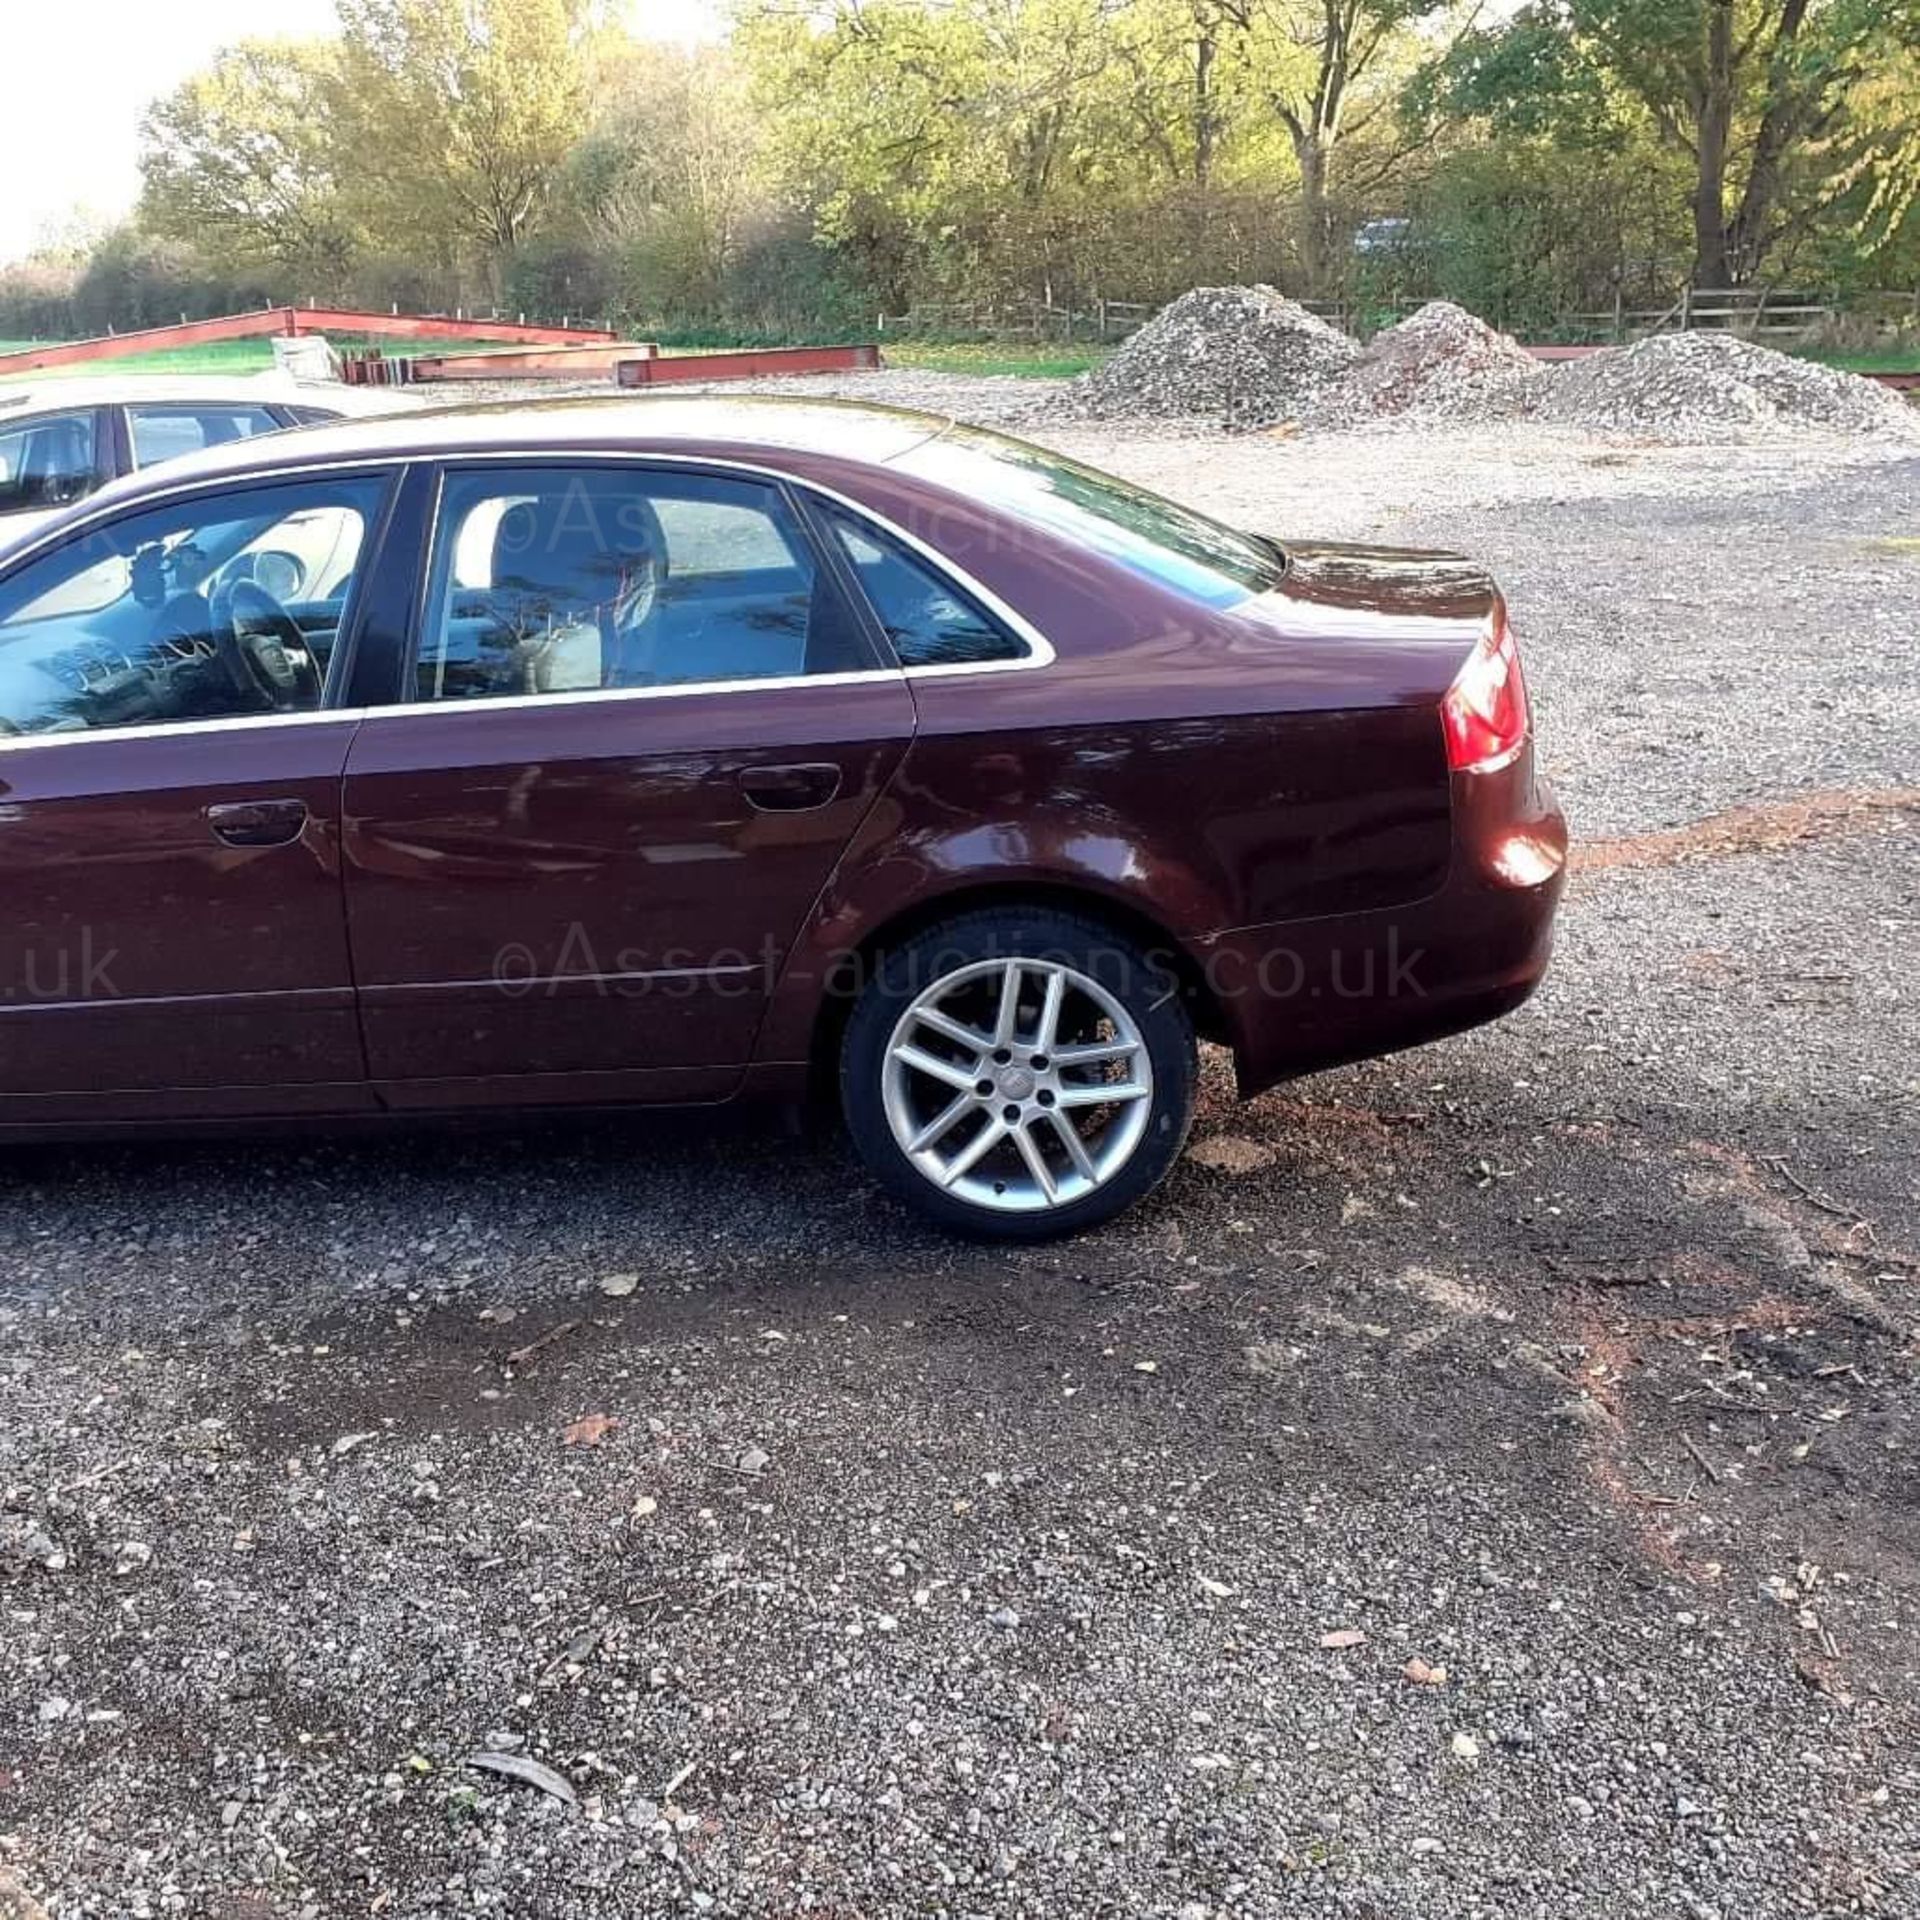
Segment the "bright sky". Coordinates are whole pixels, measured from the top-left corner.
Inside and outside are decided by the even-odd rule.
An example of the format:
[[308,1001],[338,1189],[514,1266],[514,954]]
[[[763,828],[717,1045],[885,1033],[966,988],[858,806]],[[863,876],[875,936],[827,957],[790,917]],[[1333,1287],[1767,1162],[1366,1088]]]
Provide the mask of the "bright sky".
[[[48,229],[63,226],[78,208],[113,217],[131,208],[138,194],[137,147],[139,122],[146,106],[208,60],[217,49],[240,38],[307,36],[329,32],[335,20],[331,0],[51,0],[11,0],[5,29],[7,106],[0,118],[0,264],[28,253]],[[711,36],[718,11],[712,0],[628,0],[630,25],[651,38],[684,40]]]

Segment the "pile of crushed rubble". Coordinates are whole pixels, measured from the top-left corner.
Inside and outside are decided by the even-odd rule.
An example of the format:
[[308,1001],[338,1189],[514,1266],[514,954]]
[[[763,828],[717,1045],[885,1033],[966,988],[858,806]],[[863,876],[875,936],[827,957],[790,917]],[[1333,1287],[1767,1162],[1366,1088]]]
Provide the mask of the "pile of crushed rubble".
[[1324,431],[1380,426],[1420,427],[1509,418],[1529,410],[1546,371],[1519,343],[1452,302],[1434,301],[1375,336],[1340,378],[1321,391],[1303,415],[1302,424]]
[[1514,340],[1450,301],[1430,302],[1365,347],[1267,285],[1196,289],[1169,304],[1098,367],[1023,418],[1032,425],[1079,420],[1210,420],[1241,431],[1286,424],[1318,431],[1475,426],[1516,419],[1680,442],[1731,439],[1788,431],[1920,440],[1920,411],[1873,382],[1719,333],[1671,333],[1547,369]]
[[1572,361],[1541,386],[1535,416],[1546,422],[1609,432],[1643,433],[1669,439],[1717,438],[1780,430],[1807,430],[1901,438],[1920,438],[1920,414],[1893,392],[1861,377],[1781,353],[1724,333],[1690,332],[1653,336],[1633,346]]
[[1298,419],[1326,386],[1344,372],[1360,352],[1356,341],[1269,286],[1199,288],[1175,300],[1132,336],[1104,364],[1072,384],[1055,410],[1062,416],[1099,419],[1209,417],[1243,430]]

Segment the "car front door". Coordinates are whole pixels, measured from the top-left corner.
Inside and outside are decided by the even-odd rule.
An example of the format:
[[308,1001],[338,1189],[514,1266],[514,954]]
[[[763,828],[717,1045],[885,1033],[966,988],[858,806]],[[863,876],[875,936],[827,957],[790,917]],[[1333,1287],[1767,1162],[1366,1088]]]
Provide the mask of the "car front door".
[[[308,1112],[370,1105],[354,1004],[340,878],[340,786],[356,718],[327,706],[389,489],[386,476],[374,473],[222,483],[98,522],[0,574],[0,1023],[0,1126]],[[278,547],[289,522],[329,518],[353,556],[329,604],[282,605],[250,577],[252,556]]]
[[349,756],[344,827],[349,924],[370,1069],[382,1097],[394,1105],[717,1097],[741,1080],[778,968],[858,826],[880,799],[913,731],[913,700],[896,665],[882,666],[791,502],[776,482],[664,463],[456,466],[445,473],[403,707],[370,715]]

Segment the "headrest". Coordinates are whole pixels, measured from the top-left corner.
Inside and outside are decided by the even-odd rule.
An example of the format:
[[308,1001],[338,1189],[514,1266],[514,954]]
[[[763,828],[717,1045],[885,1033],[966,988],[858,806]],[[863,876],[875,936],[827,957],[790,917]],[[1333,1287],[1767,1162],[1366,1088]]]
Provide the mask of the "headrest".
[[23,475],[50,491],[83,478],[90,463],[87,439],[79,421],[60,418],[34,431],[29,440]]
[[611,608],[639,568],[650,563],[657,580],[666,570],[665,542],[654,507],[627,482],[615,488],[592,488],[576,477],[555,493],[516,503],[503,514],[495,535],[492,571],[493,590],[516,593],[536,601],[546,617],[581,616]]

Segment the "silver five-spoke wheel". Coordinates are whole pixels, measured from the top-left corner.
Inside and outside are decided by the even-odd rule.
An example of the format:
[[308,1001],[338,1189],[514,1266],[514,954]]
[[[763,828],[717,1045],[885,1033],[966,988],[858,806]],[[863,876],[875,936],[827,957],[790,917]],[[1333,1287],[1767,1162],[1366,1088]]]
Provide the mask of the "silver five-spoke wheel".
[[1153,1066],[1141,1028],[1120,999],[1088,974],[1056,960],[998,957],[961,967],[927,986],[900,1015],[887,1046],[882,1087],[886,1118],[896,1143],[914,1167],[940,1190],[989,1211],[1025,1213],[1074,1205],[1116,1176],[1139,1149],[1152,1108]]

